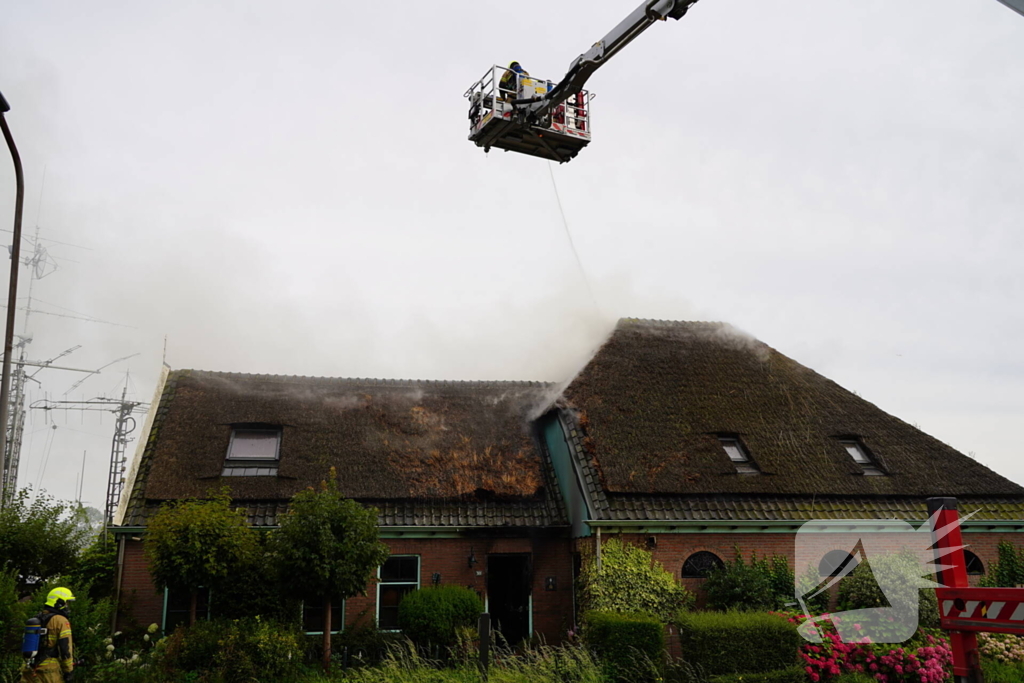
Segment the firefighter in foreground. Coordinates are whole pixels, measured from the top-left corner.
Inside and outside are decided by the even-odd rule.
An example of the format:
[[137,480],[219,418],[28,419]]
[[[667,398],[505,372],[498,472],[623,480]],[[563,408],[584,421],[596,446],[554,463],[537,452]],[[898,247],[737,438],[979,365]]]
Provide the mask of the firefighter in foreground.
[[[24,654],[28,658],[22,673],[22,683],[73,683],[73,652],[71,624],[69,620],[70,603],[76,599],[68,588],[59,587],[54,589],[48,594],[43,611],[26,625],[26,643],[23,647]],[[37,639],[36,650],[27,649],[34,628]]]

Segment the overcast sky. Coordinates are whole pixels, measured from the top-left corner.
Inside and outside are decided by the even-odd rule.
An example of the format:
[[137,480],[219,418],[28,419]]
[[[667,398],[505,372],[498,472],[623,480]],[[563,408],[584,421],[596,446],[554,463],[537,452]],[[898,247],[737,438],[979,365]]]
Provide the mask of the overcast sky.
[[[329,376],[563,380],[577,370],[619,317],[726,320],[1020,483],[1024,483],[1020,427],[1024,424],[1024,186],[1024,19],[993,0],[701,0],[682,21],[656,25],[592,77],[594,142],[568,165],[473,147],[462,92],[493,63],[518,59],[533,75],[558,80],[571,62],[633,9],[634,0],[479,2],[173,2],[36,0],[6,4],[0,30],[0,88],[13,107],[7,116],[26,163],[26,234],[38,227],[58,268],[33,284],[37,309],[123,325],[33,314],[29,356],[40,361],[81,344],[59,364],[90,369],[138,352],[86,381],[69,398],[119,395],[130,369],[129,395],[148,402],[157,381],[166,334],[168,363],[175,368]],[[102,508],[113,419],[109,414],[31,412],[26,426],[20,484],[40,484],[59,497],[72,497],[85,450],[84,502]],[[60,399],[82,373],[44,370],[30,397]],[[13,171],[0,153],[0,227],[10,229],[14,199]],[[576,265],[558,209],[551,169],[586,277]]]

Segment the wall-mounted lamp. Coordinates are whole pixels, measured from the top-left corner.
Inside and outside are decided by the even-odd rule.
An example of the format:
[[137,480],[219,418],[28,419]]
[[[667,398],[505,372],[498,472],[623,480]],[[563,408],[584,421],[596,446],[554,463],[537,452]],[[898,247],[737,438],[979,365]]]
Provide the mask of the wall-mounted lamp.
[[432,582],[435,586],[440,584],[441,580],[441,574],[438,572],[436,572],[432,574]]
[[473,548],[471,548],[471,552],[468,560],[468,564],[469,568],[473,568],[478,562],[474,552]]
[[557,581],[556,577],[546,577],[545,582],[545,591],[557,591]]

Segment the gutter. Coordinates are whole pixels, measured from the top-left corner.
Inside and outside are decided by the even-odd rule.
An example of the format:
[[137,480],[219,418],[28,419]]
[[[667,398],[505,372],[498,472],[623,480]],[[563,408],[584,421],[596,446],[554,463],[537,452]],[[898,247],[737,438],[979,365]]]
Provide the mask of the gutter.
[[[504,533],[537,530],[562,530],[571,529],[570,525],[526,526],[470,525],[455,526],[378,526],[379,531],[382,538],[412,537],[416,535],[427,537],[455,537],[464,533],[473,532],[491,532],[500,531]],[[147,531],[145,526],[120,526],[110,528],[110,532],[115,535],[143,534]],[[280,528],[277,526],[252,527],[261,531],[267,531]]]
[[[616,530],[620,533],[627,531],[644,533],[791,533],[807,526],[807,531],[815,531],[808,523],[816,520],[708,520],[704,521],[686,520],[584,520],[586,524],[595,529]],[[905,520],[838,519],[829,521],[830,525],[816,530],[824,533],[846,533],[856,531],[905,532],[908,524],[917,529],[926,524],[928,520]],[[1024,532],[1024,520],[972,520],[960,522],[962,527],[972,532]]]

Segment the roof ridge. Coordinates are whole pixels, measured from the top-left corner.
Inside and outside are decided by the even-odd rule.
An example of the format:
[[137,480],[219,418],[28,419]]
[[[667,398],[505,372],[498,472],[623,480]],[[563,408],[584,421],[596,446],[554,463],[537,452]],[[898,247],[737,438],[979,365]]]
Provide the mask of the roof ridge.
[[547,387],[557,385],[557,382],[538,380],[510,380],[502,379],[480,380],[443,379],[391,378],[298,375],[259,373],[249,373],[184,368],[170,371],[179,376],[189,374],[200,376],[210,376],[237,379],[280,380],[309,380],[353,382],[381,385],[423,384],[430,385],[451,386],[468,385],[473,386],[496,385]]

